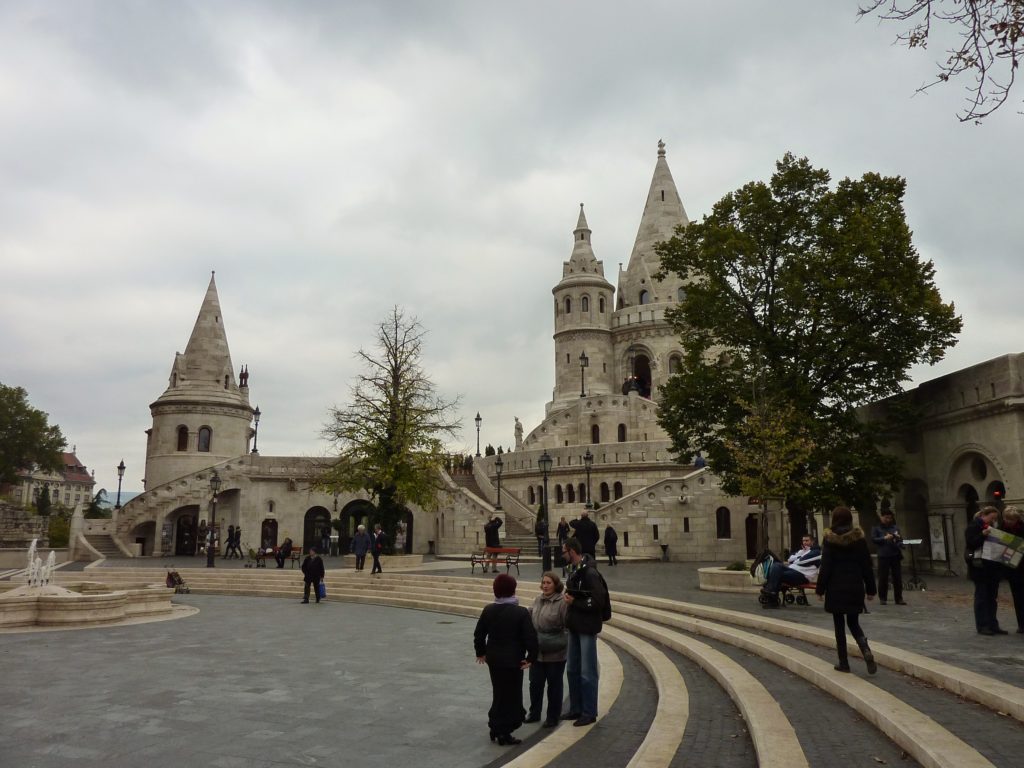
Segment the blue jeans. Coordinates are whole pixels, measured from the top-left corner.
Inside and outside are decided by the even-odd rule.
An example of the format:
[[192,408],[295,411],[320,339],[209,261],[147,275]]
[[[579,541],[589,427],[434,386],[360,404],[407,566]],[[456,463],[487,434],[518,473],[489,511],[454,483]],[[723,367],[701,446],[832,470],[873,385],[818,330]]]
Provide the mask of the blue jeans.
[[580,634],[570,631],[569,636],[567,664],[566,669],[568,681],[570,703],[569,708],[570,712],[596,718],[597,710],[599,674],[596,649],[597,635]]

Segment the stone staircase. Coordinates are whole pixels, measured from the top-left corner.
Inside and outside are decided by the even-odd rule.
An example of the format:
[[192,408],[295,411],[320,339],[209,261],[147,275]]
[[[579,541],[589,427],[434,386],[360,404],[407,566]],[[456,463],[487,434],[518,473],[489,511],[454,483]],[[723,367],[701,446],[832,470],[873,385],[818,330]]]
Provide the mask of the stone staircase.
[[[665,768],[676,765],[756,765],[772,768],[806,768],[833,764],[836,754],[846,754],[851,764],[919,765],[928,768],[987,768],[1018,765],[1024,742],[1024,688],[916,652],[915,648],[872,642],[880,672],[867,678],[860,663],[851,674],[835,673],[832,629],[779,618],[757,609],[742,611],[613,590],[613,617],[600,636],[600,719],[605,728],[585,729],[562,726],[529,738],[519,752],[507,752],[517,765],[537,767],[564,762],[570,747],[573,755],[591,755],[595,766]],[[397,570],[376,576],[332,568],[327,573],[327,601],[362,603],[474,617],[494,599],[489,580]],[[299,598],[303,584],[299,571],[188,568],[178,570],[196,596],[205,594]],[[89,577],[109,583],[139,583],[143,570],[162,583],[163,569],[93,568]],[[622,738],[624,721],[635,722],[639,734],[626,756],[614,755],[610,745]]]
[[123,552],[118,548],[110,535],[89,534],[85,536],[87,542],[103,556],[109,558],[120,558],[124,556]]

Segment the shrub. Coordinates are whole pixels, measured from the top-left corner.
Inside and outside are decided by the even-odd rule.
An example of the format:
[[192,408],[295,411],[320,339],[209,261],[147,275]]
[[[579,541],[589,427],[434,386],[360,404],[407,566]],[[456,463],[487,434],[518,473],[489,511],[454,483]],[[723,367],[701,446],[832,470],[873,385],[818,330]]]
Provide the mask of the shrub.
[[725,570],[732,571],[744,571],[748,570],[746,564],[742,561],[736,561],[729,564],[725,567]]

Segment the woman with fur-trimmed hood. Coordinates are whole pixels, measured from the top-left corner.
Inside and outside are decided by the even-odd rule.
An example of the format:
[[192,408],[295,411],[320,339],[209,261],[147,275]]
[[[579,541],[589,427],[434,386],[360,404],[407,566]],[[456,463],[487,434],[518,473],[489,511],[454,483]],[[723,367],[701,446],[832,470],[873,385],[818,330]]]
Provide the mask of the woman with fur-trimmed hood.
[[865,536],[862,530],[852,525],[852,514],[849,508],[840,505],[834,509],[831,516],[832,528],[826,530],[822,548],[821,564],[816,583],[816,592],[820,600],[823,596],[825,611],[832,613],[839,661],[834,668],[841,672],[849,672],[846,637],[847,626],[862,652],[869,674],[875,674],[877,668],[866,638],[859,624],[859,614],[865,611],[865,599],[872,600],[876,593],[876,583]]

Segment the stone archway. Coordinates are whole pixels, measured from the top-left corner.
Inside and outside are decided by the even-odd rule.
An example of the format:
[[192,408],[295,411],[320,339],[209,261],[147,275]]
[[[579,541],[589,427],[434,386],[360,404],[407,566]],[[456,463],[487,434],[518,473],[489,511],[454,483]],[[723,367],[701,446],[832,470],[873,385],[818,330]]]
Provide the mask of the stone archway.
[[190,505],[176,510],[169,514],[166,519],[172,526],[171,536],[172,548],[171,552],[177,556],[194,556],[197,552],[199,536],[198,530],[200,509],[197,505]]
[[377,510],[372,503],[364,499],[357,499],[345,505],[340,515],[341,525],[339,532],[339,553],[344,555],[349,553],[352,538],[358,525],[366,525],[369,533],[369,521]]
[[304,517],[302,552],[306,552],[311,548],[316,548],[319,552],[322,547],[322,541],[325,535],[329,538],[331,529],[330,522],[330,513],[324,506],[315,506],[308,509]]

